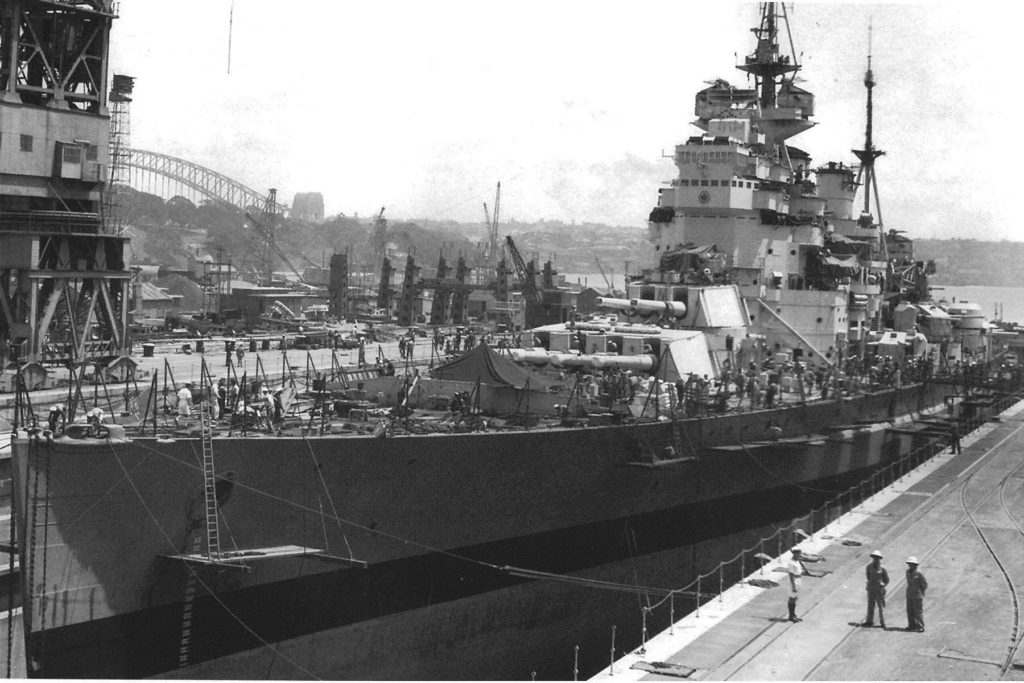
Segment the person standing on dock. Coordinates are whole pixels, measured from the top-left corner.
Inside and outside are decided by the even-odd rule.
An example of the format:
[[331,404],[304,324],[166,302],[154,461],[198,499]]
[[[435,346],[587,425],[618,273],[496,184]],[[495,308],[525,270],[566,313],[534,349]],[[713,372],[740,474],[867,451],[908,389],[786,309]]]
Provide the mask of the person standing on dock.
[[908,568],[906,572],[906,593],[907,615],[908,622],[907,631],[924,632],[923,607],[923,600],[928,584],[923,574],[918,571],[918,559],[912,555],[906,561]]
[[186,382],[182,389],[178,391],[177,395],[178,401],[178,413],[179,417],[190,417],[191,413],[192,403],[191,382]]
[[226,379],[222,377],[218,379],[215,389],[217,411],[216,412],[215,419],[219,419],[223,417],[225,413],[225,408],[227,397],[227,392]]
[[951,450],[952,454],[960,454],[961,450],[960,433],[958,424],[954,422],[951,428]]
[[796,608],[801,577],[806,571],[802,563],[802,551],[798,548],[792,549],[792,559],[785,565],[785,569],[789,576],[790,586],[791,589],[788,601],[788,620],[795,623],[803,620],[796,616]]
[[865,627],[873,626],[875,608],[878,607],[879,621],[882,629],[886,629],[884,615],[886,587],[890,581],[887,571],[881,564],[883,557],[880,551],[875,550],[871,554],[871,561],[866,567],[867,614],[865,620],[861,625]]

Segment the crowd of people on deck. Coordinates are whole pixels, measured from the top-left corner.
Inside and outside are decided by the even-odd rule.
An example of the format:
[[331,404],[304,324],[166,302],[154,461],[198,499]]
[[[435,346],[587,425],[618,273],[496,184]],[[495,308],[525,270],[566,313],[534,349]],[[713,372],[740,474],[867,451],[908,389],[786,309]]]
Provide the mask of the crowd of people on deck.
[[211,389],[199,388],[192,382],[186,382],[176,394],[176,422],[183,418],[191,418],[196,405],[205,401],[210,401],[211,416],[213,420],[228,419],[236,420],[243,425],[271,430],[282,422],[284,411],[283,386],[273,390],[259,381],[250,382],[248,387],[242,387],[237,379],[220,377]]

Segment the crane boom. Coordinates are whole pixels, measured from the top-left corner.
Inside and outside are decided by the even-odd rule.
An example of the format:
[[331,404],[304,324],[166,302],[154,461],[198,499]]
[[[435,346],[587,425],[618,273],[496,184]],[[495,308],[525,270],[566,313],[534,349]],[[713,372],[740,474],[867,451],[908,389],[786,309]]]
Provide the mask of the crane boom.
[[[496,195],[494,205],[493,220],[489,220],[489,228],[490,232],[489,239],[490,258],[489,266],[492,271],[495,268],[499,259],[497,254],[499,245],[498,230],[500,211],[500,194],[501,186],[500,181],[497,184]],[[485,205],[485,214],[486,212],[486,203]]]
[[506,245],[512,258],[515,269],[522,284],[522,289],[524,298],[531,299],[538,304],[543,303],[543,294],[537,289],[532,277],[530,277],[525,263],[513,240],[512,235],[506,235]]
[[609,294],[611,294],[613,287],[606,274],[598,257],[595,256],[595,262],[600,273],[606,285]]

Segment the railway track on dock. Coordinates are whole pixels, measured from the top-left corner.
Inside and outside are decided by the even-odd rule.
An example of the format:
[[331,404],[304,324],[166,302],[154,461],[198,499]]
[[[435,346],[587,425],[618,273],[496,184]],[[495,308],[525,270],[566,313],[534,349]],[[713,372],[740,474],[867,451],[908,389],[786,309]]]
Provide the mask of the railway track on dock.
[[[999,666],[1001,678],[1011,670],[1019,668],[1013,664],[1024,640],[1023,611],[1024,573],[1015,584],[1013,573],[1016,568],[1005,557],[1005,542],[1002,548],[976,519],[979,514],[996,512],[1006,517],[1019,540],[1024,540],[1024,525],[1012,514],[1006,490],[1024,468],[1024,460],[1014,464],[1006,460],[1016,455],[1004,446],[1017,440],[1024,429],[1023,424],[1004,435],[958,475],[914,509],[877,540],[879,546],[896,545],[900,539],[912,536],[924,537],[925,529],[920,525],[941,505],[954,505],[960,512],[937,538],[916,554],[924,559],[936,553],[958,532],[966,526],[981,538],[1009,591],[1012,614],[1009,642],[1005,652],[993,660],[970,659],[972,661]],[[747,667],[791,629],[799,626],[769,624],[729,658],[707,673],[707,677],[721,680],[747,677]],[[860,629],[853,628],[843,636],[815,662],[809,662],[803,680],[819,678],[818,672]],[[995,483],[991,483],[981,491],[977,490],[978,474],[990,472],[990,466],[1012,467]],[[847,585],[856,582],[864,567],[857,565],[841,583]],[[808,603],[806,609],[812,610],[831,596],[831,592]],[[902,576],[890,584],[890,594],[894,594],[903,583]],[[972,482],[976,486],[969,492]]]
[[1024,531],[1007,504],[1005,495],[1007,484],[1024,465],[1024,460],[1003,477],[995,487],[991,488],[975,506],[969,505],[967,493],[970,482],[974,475],[967,479],[960,488],[961,504],[967,520],[980,539],[991,559],[998,568],[1010,594],[1012,613],[1012,624],[1007,652],[1000,665],[1000,677],[1005,676],[1011,667],[1021,643],[1021,596],[1010,570],[1010,563],[1001,556],[1001,551],[996,540],[990,537],[976,519],[974,514],[996,494],[1000,510],[1017,532],[1018,536],[1024,537]]

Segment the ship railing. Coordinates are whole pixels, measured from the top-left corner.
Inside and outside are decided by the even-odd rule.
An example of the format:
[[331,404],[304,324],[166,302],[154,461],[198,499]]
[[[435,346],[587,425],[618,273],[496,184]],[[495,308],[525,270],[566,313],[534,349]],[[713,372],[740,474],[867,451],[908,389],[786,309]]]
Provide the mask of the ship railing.
[[[763,587],[778,585],[765,574],[765,566],[782,556],[804,539],[825,528],[875,494],[892,485],[936,455],[954,447],[959,434],[967,434],[994,418],[1024,397],[1024,391],[1018,388],[1016,392],[997,398],[986,413],[957,421],[957,433],[951,428],[948,436],[928,436],[928,442],[906,453],[845,490],[840,491],[803,515],[794,518],[731,557],[698,574],[691,582],[680,588],[668,590],[655,602],[648,601],[641,609],[646,630],[657,609],[669,617],[668,630],[673,629],[680,608],[699,617],[701,608],[714,600],[724,601],[724,592],[734,585],[743,583]],[[815,563],[823,558],[805,555],[804,563]],[[841,541],[847,545],[860,545],[859,541],[848,538]],[[804,492],[812,494],[825,492],[804,487]],[[748,571],[756,568],[754,575]]]

